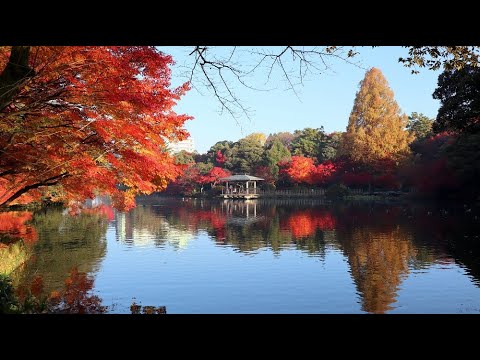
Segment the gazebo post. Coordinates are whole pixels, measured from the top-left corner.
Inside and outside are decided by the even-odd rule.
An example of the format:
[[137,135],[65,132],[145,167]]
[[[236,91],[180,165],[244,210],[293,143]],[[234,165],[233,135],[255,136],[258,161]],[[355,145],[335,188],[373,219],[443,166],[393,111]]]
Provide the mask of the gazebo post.
[[247,195],[249,193],[248,184],[249,186],[249,182],[247,179],[246,184],[246,191]]
[[254,189],[254,194],[256,194],[256,181],[253,181]]

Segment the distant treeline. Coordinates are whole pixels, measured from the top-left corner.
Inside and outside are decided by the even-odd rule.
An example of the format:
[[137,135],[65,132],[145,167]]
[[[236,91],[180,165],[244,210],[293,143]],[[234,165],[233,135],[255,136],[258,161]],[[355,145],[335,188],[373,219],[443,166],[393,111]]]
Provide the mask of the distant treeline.
[[442,102],[436,120],[414,111],[409,117],[402,113],[385,78],[380,70],[375,68],[370,69],[360,84],[345,132],[325,133],[323,126],[288,132],[271,133],[267,136],[262,133],[253,133],[235,142],[225,140],[217,142],[204,154],[182,152],[175,154],[177,163],[185,165],[183,174],[167,188],[167,192],[191,195],[204,191],[217,192],[220,179],[232,173],[248,173],[265,179],[263,187],[267,189],[283,189],[295,187],[328,187],[334,184],[343,184],[351,188],[370,190],[412,190],[420,196],[433,197],[461,197],[475,200],[479,193],[475,180],[479,178],[480,158],[480,86],[480,69],[466,67],[461,70],[449,70],[441,74],[433,97]]

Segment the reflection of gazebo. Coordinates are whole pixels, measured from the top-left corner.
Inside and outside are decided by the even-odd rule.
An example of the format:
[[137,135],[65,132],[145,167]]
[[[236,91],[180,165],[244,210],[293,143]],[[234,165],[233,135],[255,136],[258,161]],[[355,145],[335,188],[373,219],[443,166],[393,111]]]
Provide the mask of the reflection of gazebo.
[[260,215],[257,215],[257,200],[248,200],[240,202],[233,201],[229,200],[224,200],[221,204],[221,211],[226,217],[226,223],[231,225],[242,226],[246,226],[264,220],[264,216]]
[[225,198],[229,198],[250,199],[260,197],[257,191],[256,182],[259,181],[263,181],[264,179],[249,175],[245,174],[237,174],[225,178],[221,178],[220,181],[225,183],[224,188],[222,185],[222,193],[221,197]]

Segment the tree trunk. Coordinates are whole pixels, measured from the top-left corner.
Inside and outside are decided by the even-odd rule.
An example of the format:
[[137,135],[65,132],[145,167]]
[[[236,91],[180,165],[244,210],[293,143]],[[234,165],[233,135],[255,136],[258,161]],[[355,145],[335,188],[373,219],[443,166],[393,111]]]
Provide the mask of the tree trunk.
[[22,195],[33,189],[34,189],[45,186],[50,186],[58,184],[60,180],[69,176],[71,176],[67,173],[63,173],[58,175],[57,175],[43,181],[32,184],[24,187],[20,189],[13,194],[4,201],[0,203],[0,207],[5,207],[11,204],[11,203]]
[[29,67],[28,60],[29,60],[30,48],[29,46],[13,46],[11,50],[9,61],[3,70],[0,74],[0,111],[2,111],[10,102],[19,91],[21,85],[25,80],[34,75],[33,69]]

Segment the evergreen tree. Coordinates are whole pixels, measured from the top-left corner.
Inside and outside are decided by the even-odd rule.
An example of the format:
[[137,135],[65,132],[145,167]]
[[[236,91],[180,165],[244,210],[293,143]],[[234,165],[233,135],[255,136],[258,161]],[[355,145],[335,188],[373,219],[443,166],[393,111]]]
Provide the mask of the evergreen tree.
[[434,120],[421,113],[413,112],[409,118],[409,122],[407,126],[407,130],[411,133],[414,134],[417,140],[421,140],[428,137],[432,135],[432,126]]
[[276,178],[279,172],[279,168],[277,164],[281,161],[291,159],[291,154],[287,147],[285,147],[279,139],[274,139],[269,148],[265,151],[266,162],[271,171],[272,175]]
[[444,131],[452,131],[460,133],[464,132],[469,133],[476,133],[480,132],[480,68],[467,66],[460,70],[446,70],[439,76],[437,88],[433,94],[434,99],[440,100],[441,104],[434,127],[434,131],[438,133]]
[[297,130],[294,132],[295,138],[291,144],[291,150],[294,155],[303,156],[313,158],[318,158],[320,154],[325,141],[327,140],[327,136],[324,131],[323,127],[316,129],[310,128],[306,128],[302,130]]

